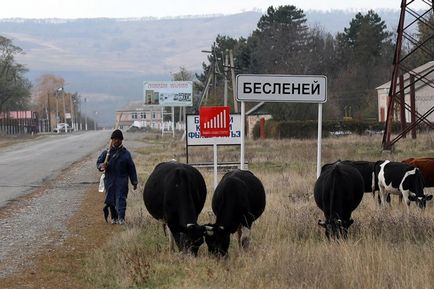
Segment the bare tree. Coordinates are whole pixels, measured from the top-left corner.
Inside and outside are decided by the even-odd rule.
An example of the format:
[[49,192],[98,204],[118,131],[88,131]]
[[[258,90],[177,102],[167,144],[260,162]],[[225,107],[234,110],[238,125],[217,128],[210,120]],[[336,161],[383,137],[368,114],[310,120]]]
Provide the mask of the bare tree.
[[50,123],[50,127],[55,126],[56,120],[64,110],[60,109],[62,103],[61,94],[64,93],[63,88],[65,82],[63,78],[61,77],[50,74],[45,74],[40,77],[37,81],[33,97],[33,101],[35,109],[39,115],[44,116],[48,119]]

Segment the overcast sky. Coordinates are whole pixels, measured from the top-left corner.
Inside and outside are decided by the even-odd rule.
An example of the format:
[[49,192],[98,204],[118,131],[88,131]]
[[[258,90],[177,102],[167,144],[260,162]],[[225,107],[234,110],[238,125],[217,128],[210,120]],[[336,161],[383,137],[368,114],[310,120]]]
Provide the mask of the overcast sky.
[[[140,17],[167,17],[193,15],[220,14],[232,14],[245,11],[258,10],[264,12],[269,6],[292,5],[304,10],[314,9],[319,10],[342,9],[364,10],[371,9],[400,9],[401,0],[300,0],[284,1],[262,0],[2,0],[0,11],[0,18],[85,18],[104,17],[117,18]],[[423,8],[427,5],[420,1],[414,1],[413,8]]]

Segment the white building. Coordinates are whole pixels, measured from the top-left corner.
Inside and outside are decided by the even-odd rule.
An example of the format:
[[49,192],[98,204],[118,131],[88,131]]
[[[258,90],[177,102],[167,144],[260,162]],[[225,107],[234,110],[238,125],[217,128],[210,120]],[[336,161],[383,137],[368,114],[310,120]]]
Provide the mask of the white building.
[[131,102],[126,106],[121,109],[116,111],[116,127],[122,129],[126,129],[130,127],[134,124],[140,127],[147,127],[157,129],[161,129],[162,121],[162,107],[158,106],[150,105],[145,105],[144,102],[137,101]]
[[[434,60],[427,63],[412,70],[412,74],[414,75],[415,79],[419,79],[423,74],[424,78],[415,82],[415,104],[416,110],[421,116],[425,113],[433,107],[434,107]],[[378,118],[379,122],[385,122],[387,117],[388,101],[388,95],[390,87],[390,81],[376,88],[378,97]],[[396,121],[400,121],[400,117],[399,104],[395,103],[395,109],[393,119]],[[404,90],[405,94],[405,101],[410,107],[410,86]],[[404,73],[404,87],[410,84],[410,73]],[[411,112],[405,109],[405,116],[407,124],[411,122]],[[434,122],[434,112],[427,117],[430,122]],[[399,91],[399,80],[398,83],[397,91]]]

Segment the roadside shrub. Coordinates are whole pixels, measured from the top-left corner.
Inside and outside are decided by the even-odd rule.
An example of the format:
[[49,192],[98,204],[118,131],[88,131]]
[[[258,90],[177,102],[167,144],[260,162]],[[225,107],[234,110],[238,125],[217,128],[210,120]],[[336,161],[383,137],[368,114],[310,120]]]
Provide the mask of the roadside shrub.
[[[308,139],[317,137],[318,122],[316,120],[296,121],[285,121],[267,120],[265,123],[265,134],[267,138],[272,138],[276,139],[289,138]],[[336,132],[342,132],[362,135],[363,134],[368,134],[377,133],[381,134],[384,129],[384,123],[368,121],[361,121],[352,119],[354,120],[347,120],[341,121],[331,120],[323,121],[322,126],[322,137],[327,137],[332,135]],[[253,129],[253,135],[254,139],[259,138],[259,121]],[[398,131],[400,127],[400,123],[394,122],[392,128],[393,131]]]

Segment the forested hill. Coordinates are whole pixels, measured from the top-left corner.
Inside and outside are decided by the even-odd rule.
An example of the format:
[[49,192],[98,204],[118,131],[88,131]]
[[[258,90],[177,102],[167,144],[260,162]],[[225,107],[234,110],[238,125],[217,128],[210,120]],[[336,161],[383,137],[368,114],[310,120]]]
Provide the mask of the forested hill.
[[[17,61],[25,65],[29,70],[28,77],[34,82],[42,73],[52,73],[64,78],[67,84],[65,89],[72,92],[77,92],[88,98],[89,111],[98,111],[99,122],[109,124],[113,122],[115,110],[130,100],[141,100],[143,92],[142,86],[143,80],[170,80],[170,73],[176,72],[181,65],[194,72],[200,71],[202,62],[206,60],[206,55],[200,50],[208,50],[218,34],[234,37],[248,37],[254,30],[262,13],[256,12],[246,12],[233,15],[222,15],[161,19],[146,18],[140,19],[81,19],[73,20],[51,19],[42,20],[0,19],[0,35],[7,37],[24,50],[25,54],[17,57]],[[320,26],[325,31],[334,34],[341,31],[348,26],[357,11],[331,11],[327,12],[305,11],[310,26]],[[400,10],[387,11],[376,11],[385,22],[390,30],[395,32]]]

